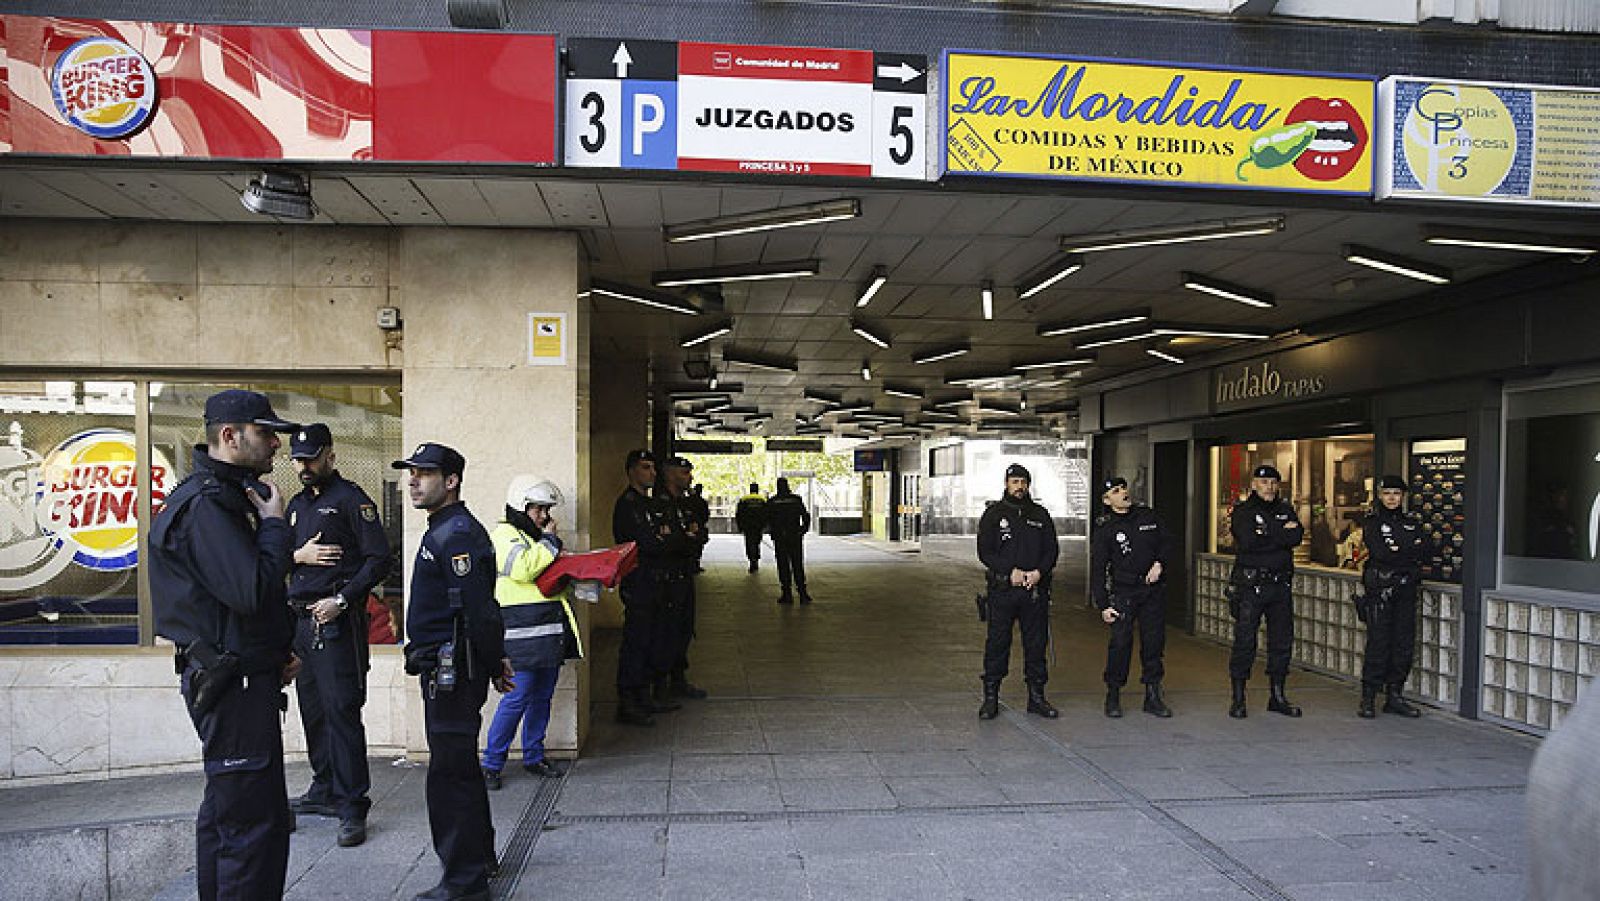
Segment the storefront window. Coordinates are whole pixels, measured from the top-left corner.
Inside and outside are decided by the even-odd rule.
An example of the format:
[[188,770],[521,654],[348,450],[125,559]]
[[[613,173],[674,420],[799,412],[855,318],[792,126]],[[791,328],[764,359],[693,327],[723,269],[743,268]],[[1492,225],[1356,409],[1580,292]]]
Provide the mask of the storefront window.
[[[203,441],[202,413],[205,397],[228,386],[265,391],[280,414],[295,421],[328,423],[334,435],[338,469],[373,496],[397,561],[401,545],[402,499],[397,475],[387,464],[401,454],[401,412],[398,386],[350,384],[198,384],[132,380],[122,381],[0,381],[0,630],[0,645],[132,645],[140,642],[140,612],[149,608],[139,584],[140,493],[148,490],[152,513],[160,510],[168,493],[192,470],[192,446]],[[375,640],[400,640],[401,566],[395,565],[371,608],[376,622],[389,621],[389,631],[373,630]],[[300,490],[285,444],[270,479],[290,495]],[[149,396],[149,425],[143,434],[136,411],[141,390]],[[139,447],[148,447],[149,469],[136,477]]]
[[1600,382],[1568,386],[1508,392],[1505,407],[1505,458],[1502,581],[1508,584],[1592,593],[1600,583]]
[[155,457],[149,479],[136,479],[135,388],[134,382],[16,381],[0,383],[0,486],[0,645],[135,644],[139,641],[137,575],[138,493],[149,485],[157,504],[174,483],[171,465]]
[[1374,482],[1374,439],[1368,434],[1230,445],[1212,449],[1214,510],[1211,520],[1211,548],[1214,553],[1233,554],[1229,519],[1233,505],[1249,494],[1252,470],[1262,464],[1273,464],[1282,475],[1281,495],[1293,504],[1308,536],[1295,551],[1296,564],[1355,569],[1361,559],[1360,520],[1370,506]]
[[[403,455],[401,444],[401,411],[399,387],[389,385],[283,384],[204,384],[151,382],[150,391],[150,436],[153,454],[171,460],[180,480],[192,470],[193,446],[203,441],[202,411],[206,397],[225,388],[245,388],[266,393],[278,415],[295,422],[328,424],[333,437],[337,471],[363,488],[375,503],[390,544],[393,563],[380,595],[367,604],[375,628],[369,632],[374,641],[399,641],[401,630],[402,567],[398,564],[402,540],[403,497],[398,473],[388,464]],[[288,435],[276,459],[273,472],[265,477],[292,498],[301,488],[289,457]]]

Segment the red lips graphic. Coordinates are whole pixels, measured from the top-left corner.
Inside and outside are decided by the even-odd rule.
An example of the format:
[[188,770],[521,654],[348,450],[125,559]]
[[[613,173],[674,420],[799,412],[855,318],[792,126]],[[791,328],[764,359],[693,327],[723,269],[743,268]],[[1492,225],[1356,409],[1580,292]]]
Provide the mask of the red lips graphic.
[[1306,178],[1319,181],[1336,181],[1351,172],[1363,155],[1368,143],[1368,133],[1363,120],[1345,100],[1308,97],[1297,103],[1285,118],[1284,123],[1311,122],[1317,127],[1317,136],[1310,145],[1292,164]]

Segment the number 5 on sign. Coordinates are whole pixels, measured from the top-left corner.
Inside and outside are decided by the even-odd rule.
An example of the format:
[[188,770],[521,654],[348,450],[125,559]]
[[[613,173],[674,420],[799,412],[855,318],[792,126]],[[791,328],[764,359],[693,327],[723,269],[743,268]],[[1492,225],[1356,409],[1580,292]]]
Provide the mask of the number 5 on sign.
[[926,177],[927,61],[922,55],[874,53],[872,158],[871,171],[873,177],[886,177],[922,179]]

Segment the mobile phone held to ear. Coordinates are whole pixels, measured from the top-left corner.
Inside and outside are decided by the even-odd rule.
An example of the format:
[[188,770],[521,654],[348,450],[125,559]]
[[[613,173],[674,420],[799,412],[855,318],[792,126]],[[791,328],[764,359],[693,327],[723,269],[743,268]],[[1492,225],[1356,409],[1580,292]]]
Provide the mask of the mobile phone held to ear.
[[271,499],[272,494],[272,489],[270,485],[255,478],[251,477],[243,480],[243,485],[248,489],[253,490],[263,501]]

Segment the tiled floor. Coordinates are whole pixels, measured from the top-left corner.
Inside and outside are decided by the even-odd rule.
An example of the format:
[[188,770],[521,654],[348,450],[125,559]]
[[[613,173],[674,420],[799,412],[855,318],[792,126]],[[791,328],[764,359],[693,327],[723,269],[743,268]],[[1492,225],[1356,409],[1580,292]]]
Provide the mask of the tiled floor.
[[[1522,895],[1521,785],[1535,744],[1527,738],[1430,710],[1422,720],[1357,720],[1351,688],[1307,673],[1292,677],[1291,693],[1307,712],[1297,721],[1264,712],[1264,679],[1257,679],[1248,720],[1227,719],[1224,650],[1175,632],[1169,635],[1167,687],[1177,717],[1164,721],[1142,714],[1133,695],[1124,720],[1106,720],[1100,711],[1105,631],[1070,588],[1082,580],[1068,570],[1058,584],[1051,696],[1064,715],[1054,722],[1024,715],[1020,677],[1006,681],[1002,718],[986,723],[975,719],[983,631],[970,604],[980,578],[975,565],[891,552],[881,545],[836,538],[808,542],[813,607],[778,607],[771,567],[747,576],[736,541],[718,538],[708,554],[691,678],[712,693],[646,730],[615,725],[602,701],[586,753],[568,776],[515,888],[518,898],[706,898],[819,899],[1104,898],[1509,899]],[[601,641],[595,672],[610,674],[615,644]]]

